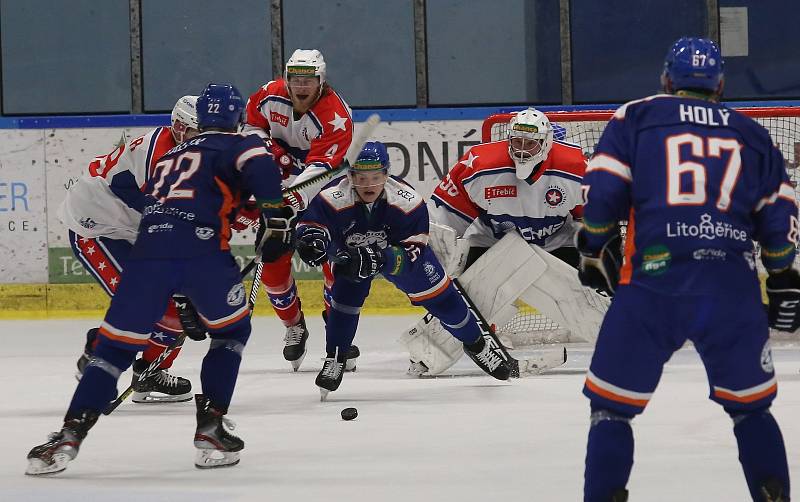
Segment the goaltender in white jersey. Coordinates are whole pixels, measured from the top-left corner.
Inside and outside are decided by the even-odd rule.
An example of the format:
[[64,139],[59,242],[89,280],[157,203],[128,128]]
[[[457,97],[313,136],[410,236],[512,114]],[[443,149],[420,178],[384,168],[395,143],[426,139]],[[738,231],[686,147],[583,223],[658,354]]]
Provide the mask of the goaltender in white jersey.
[[[520,300],[537,308],[581,339],[593,341],[608,300],[581,288],[576,271],[578,256],[573,241],[577,221],[582,217],[581,181],[586,167],[586,160],[579,146],[553,140],[553,127],[544,113],[530,108],[516,114],[510,121],[508,139],[474,146],[465,154],[436,188],[428,203],[431,220],[431,245],[449,274],[460,279],[460,284],[490,324],[501,327],[518,311],[513,302]],[[423,319],[401,337],[411,353],[412,373],[439,374],[456,362],[461,354],[460,348],[444,337],[438,337],[434,319]]]

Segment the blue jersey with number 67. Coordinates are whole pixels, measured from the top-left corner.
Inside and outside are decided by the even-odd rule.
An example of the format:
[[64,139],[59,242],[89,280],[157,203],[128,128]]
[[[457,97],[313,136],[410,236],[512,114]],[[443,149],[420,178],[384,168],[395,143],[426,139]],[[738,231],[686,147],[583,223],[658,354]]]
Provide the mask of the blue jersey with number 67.
[[280,172],[261,138],[255,135],[218,132],[204,132],[198,136],[171,149],[159,160],[144,190],[146,198],[136,244],[132,253],[133,258],[174,258],[198,256],[230,249],[229,240],[231,233],[230,224],[243,200],[253,194],[262,205],[271,204],[277,208],[282,204]]
[[606,242],[617,221],[629,220],[620,284],[637,284],[665,294],[707,294],[728,293],[755,294],[759,287],[755,264],[756,254],[753,239],[761,244],[761,258],[767,269],[780,269],[793,264],[798,236],[798,211],[793,187],[787,175],[783,157],[764,128],[748,117],[720,104],[685,96],[656,95],[625,104],[617,110],[605,129],[583,178],[584,220],[589,247],[598,249]]

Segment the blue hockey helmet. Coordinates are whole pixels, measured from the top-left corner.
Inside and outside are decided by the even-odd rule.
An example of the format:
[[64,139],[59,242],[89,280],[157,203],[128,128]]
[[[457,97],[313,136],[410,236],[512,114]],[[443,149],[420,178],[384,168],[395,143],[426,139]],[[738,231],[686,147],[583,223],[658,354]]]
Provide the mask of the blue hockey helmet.
[[238,127],[242,120],[242,114],[245,105],[242,96],[235,86],[228,84],[219,84],[209,83],[197,100],[197,117],[199,128],[203,130],[210,128],[217,128],[228,131],[235,131]]
[[723,59],[716,43],[709,39],[689,37],[683,37],[676,41],[669,50],[666,56],[662,76],[662,85],[669,91],[684,89],[699,89],[715,92],[720,91],[720,87],[723,76]]
[[386,146],[382,142],[375,141],[365,143],[356,160],[350,167],[350,172],[353,173],[381,170],[385,173],[388,173],[390,162]]

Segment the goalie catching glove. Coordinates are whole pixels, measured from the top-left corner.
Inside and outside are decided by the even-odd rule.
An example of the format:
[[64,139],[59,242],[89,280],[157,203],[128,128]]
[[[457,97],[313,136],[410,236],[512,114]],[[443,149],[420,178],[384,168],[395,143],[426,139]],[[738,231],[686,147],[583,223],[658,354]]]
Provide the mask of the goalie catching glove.
[[782,331],[793,332],[800,328],[800,275],[796,269],[789,268],[778,272],[770,272],[766,280],[766,290],[769,302],[768,309],[769,326]]
[[594,250],[588,247],[585,227],[581,228],[576,234],[575,240],[576,246],[580,254],[579,259],[578,272],[579,280],[583,285],[613,296],[619,282],[619,272],[622,265],[622,258],[621,237],[617,229],[599,250]]
[[301,234],[297,237],[296,248],[301,259],[309,265],[314,267],[322,265],[327,260],[327,249],[330,242],[330,239],[326,231],[317,227],[302,227]]
[[336,256],[331,260],[335,263],[334,274],[343,276],[357,282],[369,279],[380,273],[385,263],[385,258],[381,249],[374,246],[365,246],[363,247],[348,247],[337,252]]

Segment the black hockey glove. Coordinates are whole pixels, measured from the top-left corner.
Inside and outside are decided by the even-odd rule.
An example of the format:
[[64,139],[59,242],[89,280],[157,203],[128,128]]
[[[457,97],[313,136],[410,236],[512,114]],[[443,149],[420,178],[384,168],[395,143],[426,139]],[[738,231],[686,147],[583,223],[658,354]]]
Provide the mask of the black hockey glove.
[[260,223],[256,238],[256,251],[260,251],[262,255],[262,260],[267,263],[273,262],[292,250],[294,245],[294,233],[297,213],[292,206],[284,206],[279,210],[265,219],[263,212],[260,219]]
[[580,254],[578,268],[579,279],[583,285],[613,296],[619,282],[619,272],[622,265],[622,242],[619,233],[614,234],[603,246],[599,251],[590,251],[586,246],[585,230],[581,229],[576,234],[576,247]]
[[182,295],[177,294],[172,296],[178,313],[179,319],[183,330],[187,337],[196,341],[201,341],[205,339],[207,335],[207,329],[196,310],[188,298]]
[[769,326],[782,331],[793,332],[800,328],[800,274],[793,268],[789,268],[783,271],[769,274],[766,280],[766,290],[769,302],[768,311]]
[[334,270],[335,275],[341,275],[354,281],[358,282],[372,278],[380,272],[384,266],[385,260],[382,250],[374,246],[367,246],[363,247],[348,247],[339,251],[333,259],[335,265]]
[[323,229],[315,227],[306,227],[302,229],[302,234],[297,238],[296,247],[299,255],[302,260],[311,266],[318,266],[325,262],[327,257],[327,249],[330,241],[327,234]]

